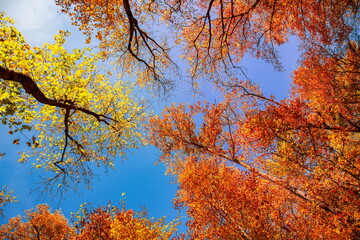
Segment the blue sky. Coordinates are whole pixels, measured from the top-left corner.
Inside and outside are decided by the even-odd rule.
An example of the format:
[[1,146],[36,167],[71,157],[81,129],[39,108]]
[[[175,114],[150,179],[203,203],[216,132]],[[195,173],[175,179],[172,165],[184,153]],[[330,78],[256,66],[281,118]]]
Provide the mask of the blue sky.
[[[28,165],[21,165],[17,163],[18,156],[17,152],[21,151],[21,146],[11,144],[13,137],[8,135],[6,126],[0,126],[1,141],[0,152],[6,154],[0,161],[0,185],[8,185],[9,189],[14,189],[14,193],[18,198],[18,203],[8,205],[4,210],[6,218],[0,219],[0,223],[5,223],[8,218],[20,214],[26,209],[34,208],[37,204],[45,202],[55,209],[61,209],[66,217],[70,217],[70,212],[75,212],[79,209],[79,205],[85,202],[90,202],[96,205],[105,205],[110,201],[116,204],[125,192],[127,207],[136,210],[140,210],[140,206],[146,206],[150,216],[155,218],[167,216],[169,220],[177,217],[178,213],[173,207],[172,200],[175,196],[177,185],[171,183],[171,178],[165,175],[165,168],[160,164],[155,166],[160,154],[153,146],[148,146],[132,151],[124,162],[117,162],[116,171],[109,171],[108,175],[100,171],[100,179],[95,181],[92,190],[82,189],[76,194],[69,192],[60,204],[58,199],[39,198],[39,191],[30,193],[30,189],[35,188],[39,178],[37,173],[32,171]],[[39,46],[46,42],[52,41],[52,36],[58,33],[59,29],[72,31],[72,35],[68,40],[69,48],[84,48],[84,38],[71,24],[68,17],[57,13],[57,8],[53,2],[48,0],[0,0],[0,9],[16,20],[16,27],[22,32],[29,44],[33,46]],[[266,95],[274,94],[280,100],[288,95],[291,72],[295,68],[298,55],[296,51],[296,40],[281,48],[281,55],[286,71],[279,73],[274,72],[273,67],[261,61],[255,60],[247,56],[241,65],[245,67],[249,79],[258,82]],[[161,104],[155,103],[153,109],[156,113],[160,113],[162,106],[169,105],[173,102],[194,102],[198,99],[191,94],[189,86],[181,85],[174,92],[174,96]],[[212,102],[216,97],[215,92],[208,88],[203,96]]]

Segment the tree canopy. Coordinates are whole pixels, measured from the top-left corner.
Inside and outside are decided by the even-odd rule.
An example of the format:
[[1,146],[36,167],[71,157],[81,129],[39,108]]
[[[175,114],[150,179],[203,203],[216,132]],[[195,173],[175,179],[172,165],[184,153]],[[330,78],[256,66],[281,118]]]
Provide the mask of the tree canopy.
[[[10,135],[17,131],[27,131],[31,136],[26,143],[30,151],[21,155],[20,162],[34,161],[34,168],[43,169],[51,174],[45,180],[45,185],[60,189],[77,186],[80,181],[90,186],[94,165],[112,167],[114,158],[139,145],[145,132],[146,142],[159,148],[162,154],[160,160],[178,183],[175,207],[187,211],[187,232],[176,236],[180,239],[358,239],[360,235],[360,86],[359,0],[312,1],[262,0],[157,1],[57,0],[55,1],[87,37],[89,42],[97,46],[98,53],[94,54],[90,49],[68,51],[64,46],[68,33],[61,30],[54,43],[38,48],[29,46],[19,32],[12,25],[12,20],[2,14],[0,21],[0,76],[1,80],[0,107],[2,123],[10,127]],[[4,238],[37,238],[51,239],[54,234],[64,239],[155,239],[169,239],[176,235],[176,222],[166,223],[164,219],[155,220],[139,213],[110,205],[93,209],[81,209],[72,225],[58,212],[51,213],[47,205],[39,205],[37,211],[28,211],[24,222],[20,217],[10,219],[8,224],[3,225],[0,232]],[[246,53],[272,64],[276,72],[283,69],[278,47],[295,38],[302,55],[292,77],[292,87],[287,98],[279,100],[273,96],[266,96],[256,84],[248,79],[240,65]],[[196,103],[171,103],[164,109],[161,115],[145,115],[145,107],[132,93],[135,87],[161,88],[167,91],[180,76],[195,87],[202,79],[217,88],[220,101],[200,101]],[[124,74],[115,79],[111,77],[112,73],[100,68],[99,59],[113,62]],[[3,189],[0,206],[15,200]],[[123,80],[130,75],[137,80],[132,84]],[[56,226],[49,224],[51,218],[56,218]],[[41,218],[45,225],[36,223]],[[20,140],[15,138],[13,143],[18,144]]]
[[10,219],[8,224],[5,224],[0,227],[0,235],[1,239],[22,239],[26,240],[39,239],[80,239],[84,240],[91,239],[124,239],[128,240],[133,239],[169,239],[174,230],[174,223],[167,223],[162,219],[152,219],[148,218],[141,212],[136,212],[112,205],[95,209],[90,207],[83,206],[78,213],[74,214],[74,220],[72,224],[64,217],[60,211],[56,211],[52,212],[48,205],[43,204],[37,206],[35,210],[29,210],[24,217],[15,217]]
[[[205,75],[213,81],[223,81],[225,74],[230,74],[238,67],[237,63],[248,53],[274,64],[275,68],[281,69],[277,47],[287,42],[291,36],[296,36],[299,41],[303,51],[310,54],[314,53],[313,48],[317,47],[336,50],[344,53],[343,45],[358,32],[358,14],[359,2],[343,0],[327,1],[293,1],[283,0],[227,1],[221,0],[199,1],[192,0],[184,1],[175,0],[147,1],[69,0],[56,0],[57,4],[63,8],[63,12],[67,13],[72,17],[73,23],[90,38],[95,37],[100,41],[99,46],[104,55],[117,58],[120,65],[128,69],[129,65],[134,62],[139,63],[132,65],[142,68],[145,75],[140,75],[140,82],[157,81],[166,77],[167,70],[174,62],[171,58],[171,44],[180,45],[184,58],[190,62],[190,76],[197,78]],[[162,31],[155,27],[161,24],[169,26],[169,31]],[[170,36],[175,39],[166,41]]]
[[[113,83],[109,80],[109,74],[99,68],[96,64],[100,57],[89,53],[90,49],[75,49],[70,54],[64,46],[68,33],[63,31],[55,37],[55,43],[33,48],[27,44],[21,34],[12,25],[12,20],[2,14],[0,21],[1,25],[0,34],[1,43],[0,48],[1,105],[1,117],[2,123],[9,126],[9,135],[19,131],[29,131],[29,136],[25,140],[30,152],[24,152],[18,161],[25,162],[30,158],[35,159],[33,162],[34,168],[40,168],[53,174],[44,180],[46,185],[61,189],[58,184],[70,187],[82,182],[90,186],[92,177],[91,163],[113,167],[113,157],[123,154],[126,148],[133,148],[137,146],[141,135],[139,131],[139,123],[144,115],[144,107],[138,99],[131,95],[133,87],[129,82],[120,80]],[[13,144],[19,144],[20,139],[15,139]]]

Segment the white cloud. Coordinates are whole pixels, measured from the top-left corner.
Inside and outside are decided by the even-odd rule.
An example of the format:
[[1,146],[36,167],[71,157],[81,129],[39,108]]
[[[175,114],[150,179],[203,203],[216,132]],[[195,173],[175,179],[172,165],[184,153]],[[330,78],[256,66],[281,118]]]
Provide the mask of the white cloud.
[[25,37],[28,43],[39,46],[46,42],[52,41],[53,35],[57,34],[62,25],[67,22],[67,16],[58,14],[59,7],[55,5],[55,1],[47,0],[1,0],[1,9],[7,13],[7,15],[14,19],[16,23],[16,27],[20,30]]

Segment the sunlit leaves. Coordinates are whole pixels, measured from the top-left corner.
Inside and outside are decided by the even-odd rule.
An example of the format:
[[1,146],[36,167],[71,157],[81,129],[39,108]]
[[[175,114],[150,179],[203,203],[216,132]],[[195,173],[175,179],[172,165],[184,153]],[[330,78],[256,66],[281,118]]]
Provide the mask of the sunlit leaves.
[[138,216],[137,217],[133,211],[121,211],[116,214],[113,221],[111,225],[110,236],[115,239],[128,239],[126,240],[135,239],[143,240],[148,239],[170,239],[170,238],[176,229],[174,228],[174,224],[172,223],[167,224],[164,219],[154,220],[156,219],[149,219],[144,217]]
[[62,11],[69,14],[72,18],[73,24],[78,26],[80,30],[86,34],[90,43],[91,38],[96,37],[98,41],[98,45],[102,56],[108,58],[115,59],[115,63],[121,68],[123,72],[137,79],[137,83],[142,86],[146,86],[150,83],[156,86],[167,89],[171,86],[171,81],[170,76],[176,75],[177,68],[169,56],[166,37],[163,33],[160,38],[156,28],[162,29],[154,14],[158,13],[159,7],[157,2],[133,1],[126,0],[116,1],[109,1],[105,0],[91,1],[87,0],[83,1],[74,0],[68,1],[57,0],[56,3],[62,7]]
[[126,210],[123,206],[119,207],[108,204],[108,206],[95,209],[93,209],[85,205],[83,205],[79,212],[74,215],[75,219],[76,219],[75,226],[78,232],[77,239],[120,239],[129,240],[134,239],[169,239],[175,233],[177,224],[175,221],[167,223],[164,218],[158,219],[148,218],[144,212],[136,212],[132,210]]
[[[150,141],[163,151],[162,160],[169,168],[168,172],[176,176],[180,184],[178,203],[189,208],[189,231],[194,237],[232,239],[240,236],[244,239],[259,238],[309,238],[346,239],[358,236],[359,206],[359,103],[357,91],[359,82],[357,56],[358,48],[351,43],[345,56],[328,56],[319,51],[317,57],[309,57],[295,74],[293,92],[289,98],[279,101],[266,97],[250,86],[234,80],[222,85],[225,92],[224,100],[218,104],[196,103],[187,108],[182,105],[166,108],[161,117],[152,117],[150,126]],[[251,209],[251,204],[261,199],[268,191],[272,198],[265,209],[257,206]],[[246,193],[246,197],[254,199],[240,209],[232,210],[232,206],[242,206],[244,199],[236,194]],[[245,186],[249,175],[255,177],[257,181]],[[262,236],[257,224],[264,228],[270,228]],[[236,215],[246,209],[250,211],[240,217]],[[259,216],[242,222],[248,215]],[[276,206],[273,210],[270,206]]]
[[47,205],[42,204],[37,206],[37,210],[27,210],[25,217],[14,217],[9,219],[8,223],[0,226],[0,239],[22,239],[26,240],[39,239],[53,239],[57,240],[68,239],[86,240],[95,239],[120,240],[127,240],[170,239],[173,235],[176,229],[176,222],[166,222],[164,218],[158,219],[148,218],[143,213],[125,209],[110,205],[91,210],[86,204],[82,205],[78,213],[74,214],[74,220],[73,225],[64,217],[60,211],[51,211]]
[[[9,203],[13,202],[17,202],[16,197],[13,196],[13,192],[7,190],[7,186],[4,186],[0,191],[0,218],[3,214],[3,207],[7,205]],[[1,160],[1,156],[0,158]]]
[[[277,0],[232,1],[216,0],[208,1],[194,0],[180,1],[176,0],[150,1],[107,1],[103,0],[95,1],[80,1],[76,0],[66,1],[58,0],[57,3],[73,18],[73,23],[90,37],[95,35],[100,42],[99,46],[105,55],[116,55],[119,59],[118,64],[126,69],[131,66],[131,71],[140,70],[143,84],[153,79],[160,80],[164,74],[170,72],[163,70],[172,62],[169,58],[167,44],[155,36],[161,35],[165,38],[174,33],[173,38],[168,42],[180,46],[183,51],[180,55],[191,64],[189,71],[191,77],[201,77],[208,76],[215,82],[221,81],[224,74],[235,76],[242,73],[241,69],[234,75],[234,69],[239,69],[239,61],[248,53],[273,64],[276,69],[283,69],[279,56],[278,47],[287,42],[291,36],[296,36],[303,50],[310,54],[313,52],[312,47],[319,46],[330,49],[335,48],[340,49],[342,44],[357,33],[358,14],[358,2],[354,2],[342,0],[320,2],[312,0],[301,1]],[[168,26],[171,32],[166,30],[156,33],[161,24]],[[137,61],[140,68],[133,68],[130,64]]]
[[350,36],[357,31],[356,23],[358,19],[357,13],[358,9],[358,3],[351,3],[343,0],[335,1],[286,1],[259,0],[249,1],[225,1],[221,0],[207,1],[194,1],[181,2],[175,1],[168,1],[170,14],[165,18],[171,21],[175,18],[179,30],[178,41],[184,44],[185,53],[183,55],[191,64],[191,75],[195,77],[203,77],[204,73],[211,77],[213,81],[221,81],[224,73],[229,74],[234,66],[242,66],[238,63],[247,53],[271,63],[278,69],[283,69],[279,56],[278,47],[288,41],[291,36],[296,36],[305,51],[311,54],[314,46],[321,46],[327,48],[338,48]]
[[[54,44],[47,43],[41,47],[32,48],[26,44],[20,33],[11,25],[11,21],[2,14],[1,23],[1,31],[0,62],[2,69],[1,95],[3,124],[7,124],[13,130],[10,132],[29,130],[36,135],[27,137],[26,144],[32,147],[32,151],[23,154],[20,162],[25,161],[31,157],[35,158],[34,166],[55,173],[55,177],[49,179],[69,187],[73,183],[84,181],[90,183],[92,172],[87,163],[94,162],[98,165],[113,167],[112,158],[123,155],[125,149],[136,147],[141,136],[139,132],[139,123],[144,116],[142,104],[130,94],[133,90],[132,84],[121,80],[111,83],[108,76],[96,65],[100,55],[89,54],[89,49],[82,50],[74,49],[71,54],[64,48],[65,38],[70,34],[62,31],[56,36]],[[72,177],[65,180],[65,175]]]
[[[177,35],[169,41],[183,47],[183,56],[191,65],[189,74],[192,78],[205,77],[217,84],[224,94],[220,103],[198,103],[188,106],[182,104],[169,106],[161,116],[151,117],[149,141],[163,152],[161,160],[166,163],[169,172],[178,178],[179,186],[177,205],[188,207],[189,221],[189,235],[193,238],[208,239],[356,239],[359,235],[359,167],[359,101],[359,74],[358,17],[359,3],[355,1],[289,1],[285,0],[227,1],[220,0],[202,1],[150,1],[58,0],[58,4],[71,16],[74,23],[91,38],[95,36],[99,42],[101,55],[88,55],[85,50],[75,50],[70,54],[63,47],[67,33],[61,32],[55,39],[55,44],[47,44],[40,48],[30,48],[19,33],[9,25],[10,20],[2,17],[1,48],[2,71],[17,78],[4,79],[0,94],[2,122],[12,127],[10,134],[26,130],[37,131],[37,135],[26,142],[36,151],[30,155],[23,155],[22,162],[34,155],[37,161],[34,166],[55,173],[55,179],[69,173],[73,182],[79,182],[84,175],[91,175],[88,164],[92,161],[99,165],[112,166],[111,159],[128,147],[133,147],[140,135],[135,131],[142,116],[142,107],[129,96],[132,87],[120,82],[113,86],[96,66],[96,57],[116,57],[117,63],[127,74],[136,74],[138,84],[144,86],[153,80],[161,84],[168,84],[165,76],[171,61],[165,41],[155,38],[152,30],[164,22],[172,26]],[[295,73],[293,90],[289,97],[281,101],[265,96],[252,83],[236,80],[240,76],[231,71],[247,53],[271,63],[280,71],[278,47],[287,42],[291,36],[295,36],[303,53],[301,65]],[[168,233],[162,221],[140,218],[130,210],[108,208],[102,208],[83,213],[78,229],[84,239],[94,237],[129,239],[136,238],[156,238]],[[34,81],[40,89],[31,88],[26,84]],[[16,146],[22,141],[16,136],[13,141]],[[59,186],[69,183],[65,180],[61,180]]]
[[47,205],[38,205],[36,210],[30,210],[26,212],[26,216],[23,218],[19,216],[11,218],[8,223],[1,226],[0,229],[0,237],[3,239],[22,239],[26,240],[39,239],[54,239],[58,240],[65,239],[69,239],[73,232],[73,229],[69,225],[67,220],[58,210],[52,213]]

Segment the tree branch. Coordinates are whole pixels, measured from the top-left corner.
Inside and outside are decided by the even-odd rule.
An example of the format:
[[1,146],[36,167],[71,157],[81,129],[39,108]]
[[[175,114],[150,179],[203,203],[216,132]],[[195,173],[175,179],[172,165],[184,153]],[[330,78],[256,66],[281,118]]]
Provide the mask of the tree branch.
[[109,121],[118,122],[112,118],[105,115],[96,113],[86,108],[81,107],[67,101],[56,100],[48,98],[38,86],[36,82],[29,76],[12,70],[7,69],[0,65],[0,78],[6,81],[11,81],[16,82],[21,84],[26,93],[34,97],[37,101],[46,105],[53,106],[61,108],[68,110],[72,110],[79,111],[92,116],[95,117],[98,122],[103,122],[107,125],[110,125]]

